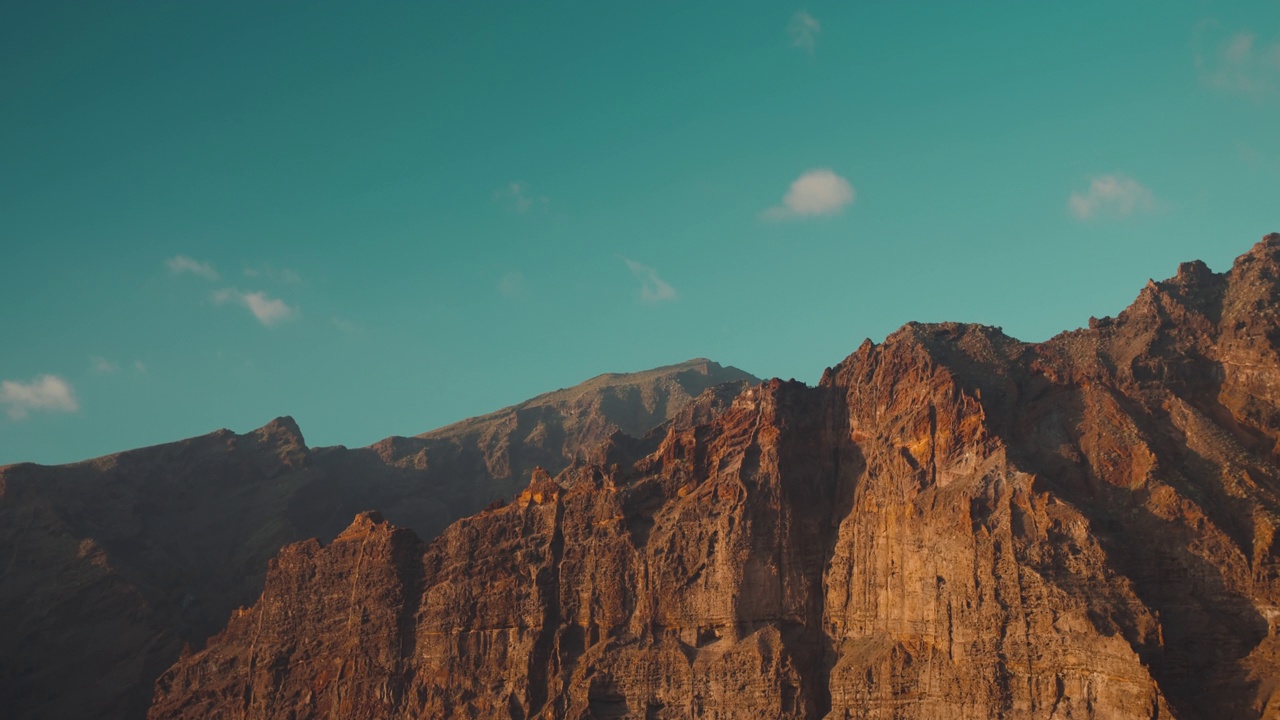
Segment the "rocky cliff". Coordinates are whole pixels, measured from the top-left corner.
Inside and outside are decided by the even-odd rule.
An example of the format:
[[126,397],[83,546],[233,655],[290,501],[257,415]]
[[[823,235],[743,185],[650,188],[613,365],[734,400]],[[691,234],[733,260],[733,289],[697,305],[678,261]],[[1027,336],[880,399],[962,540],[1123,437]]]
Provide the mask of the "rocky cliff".
[[1022,343],[989,326],[911,324],[827,370],[817,388],[771,380],[738,396],[726,410],[690,416],[641,441],[618,435],[554,477],[538,470],[516,500],[456,522],[431,543],[366,513],[327,546],[311,540],[286,547],[272,562],[263,593],[202,650],[185,656],[158,681],[151,718],[973,718],[1219,719],[1280,717],[1280,586],[1277,533],[1280,522],[1280,235],[1270,235],[1221,275],[1189,262],[1171,280],[1149,284],[1125,312],[1039,344]]
[[56,468],[25,464],[0,467],[0,693],[7,718],[142,718],[151,698],[156,677],[177,659],[184,644],[198,645],[226,624],[234,608],[251,603],[261,593],[268,560],[287,544],[309,537],[333,539],[358,511],[373,507],[424,537],[433,537],[452,521],[520,490],[537,463],[557,472],[621,428],[638,435],[673,418],[714,412],[754,378],[736,369],[698,360],[636,374],[602,376],[581,385],[417,438],[390,438],[367,448],[309,448],[293,420],[282,418],[243,436],[228,431]]

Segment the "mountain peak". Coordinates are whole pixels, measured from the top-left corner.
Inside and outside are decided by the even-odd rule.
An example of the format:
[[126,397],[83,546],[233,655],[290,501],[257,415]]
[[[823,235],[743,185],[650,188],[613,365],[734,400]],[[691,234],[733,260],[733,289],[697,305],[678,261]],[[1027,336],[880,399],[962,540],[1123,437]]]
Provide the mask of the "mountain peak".
[[1176,274],[1170,281],[1182,285],[1187,285],[1206,282],[1215,277],[1215,273],[1202,261],[1199,259],[1179,264]]
[[292,416],[278,416],[254,432],[264,440],[271,439],[278,441],[284,441],[301,446],[305,446],[305,441],[300,428]]
[[347,539],[355,537],[368,535],[378,529],[390,529],[381,512],[373,510],[359,512],[349,526],[338,535],[336,539]]
[[683,362],[635,372],[600,374],[573,386],[545,393],[521,403],[420,434],[418,438],[446,438],[474,432],[522,413],[528,414],[536,408],[549,408],[552,413],[576,415],[590,414],[593,408],[601,417],[602,422],[614,425],[628,434],[637,437],[674,416],[692,399],[711,387],[725,383],[759,383],[760,379],[733,366],[724,366],[706,358],[694,358]]
[[1274,265],[1280,264],[1280,233],[1268,233],[1248,251],[1236,258],[1233,267],[1233,272],[1239,271],[1253,264],[1262,263]]

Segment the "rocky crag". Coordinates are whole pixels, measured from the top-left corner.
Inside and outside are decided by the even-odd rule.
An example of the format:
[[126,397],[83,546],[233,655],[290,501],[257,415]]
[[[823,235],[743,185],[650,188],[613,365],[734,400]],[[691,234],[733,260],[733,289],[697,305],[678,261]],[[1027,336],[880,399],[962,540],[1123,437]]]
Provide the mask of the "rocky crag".
[[234,608],[251,603],[261,593],[268,560],[286,545],[309,537],[333,539],[358,511],[377,506],[394,522],[430,538],[454,520],[521,491],[535,465],[561,471],[621,428],[638,436],[675,418],[713,413],[755,377],[703,359],[635,374],[603,376],[507,409],[414,438],[391,437],[368,448],[309,448],[294,421],[283,417],[243,436],[227,431],[54,468],[22,463],[0,468],[0,694],[5,718],[140,718],[145,715],[157,676],[177,659],[184,645],[202,646],[208,636],[225,626]]
[[1280,572],[1277,529],[1280,525],[1280,235],[1269,235],[1222,275],[1188,262],[1170,280],[1149,284],[1125,312],[1039,344],[1019,342],[993,327],[909,324],[878,345],[867,342],[812,387],[774,380],[748,389],[723,410],[688,415],[646,439],[617,435],[554,476],[538,470],[516,500],[458,521],[429,543],[373,514],[363,514],[327,546],[312,540],[288,546],[271,562],[264,593],[200,651],[187,654],[159,679],[150,718],[973,718],[1223,719],[1280,717]]

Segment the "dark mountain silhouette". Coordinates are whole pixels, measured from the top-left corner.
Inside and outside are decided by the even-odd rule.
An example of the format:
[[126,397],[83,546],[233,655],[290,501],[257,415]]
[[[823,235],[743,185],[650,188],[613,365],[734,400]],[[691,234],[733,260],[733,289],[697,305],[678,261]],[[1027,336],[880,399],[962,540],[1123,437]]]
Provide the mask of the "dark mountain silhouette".
[[455,520],[521,490],[534,466],[562,470],[620,429],[639,435],[684,413],[709,412],[756,378],[702,359],[640,373],[606,375],[491,414],[412,438],[392,437],[367,448],[309,448],[293,419],[281,418],[243,436],[227,431],[57,467],[22,464],[0,467],[0,697],[8,718],[142,718],[150,701],[156,677],[177,659],[184,643],[200,647],[208,636],[223,627],[235,608],[251,603],[261,593],[268,562],[283,546],[310,537],[333,539],[361,509],[381,508],[390,519],[429,538]]

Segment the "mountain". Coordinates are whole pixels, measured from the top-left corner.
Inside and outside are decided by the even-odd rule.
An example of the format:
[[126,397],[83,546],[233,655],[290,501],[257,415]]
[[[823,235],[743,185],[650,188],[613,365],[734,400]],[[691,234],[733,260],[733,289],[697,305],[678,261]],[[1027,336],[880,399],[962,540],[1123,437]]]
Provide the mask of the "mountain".
[[[703,414],[726,403],[748,384],[757,384],[761,380],[741,370],[700,358],[639,373],[601,375],[571,388],[554,391],[491,414],[469,419],[411,438],[392,438],[373,446],[389,462],[401,465],[414,462],[424,453],[440,463],[446,455],[451,466],[446,475],[492,478],[490,486],[475,489],[488,496],[474,496],[474,501],[508,498],[521,489],[536,466],[558,472],[572,462],[586,459],[588,454],[617,430],[636,438],[694,408]],[[693,401],[708,390],[715,390],[702,404]]]
[[622,428],[638,435],[681,415],[713,412],[755,378],[739,370],[702,359],[640,373],[606,375],[489,415],[412,438],[389,438],[367,448],[309,448],[293,419],[281,418],[243,436],[227,431],[54,468],[23,463],[0,468],[0,655],[0,692],[9,718],[143,718],[159,674],[176,660],[185,644],[197,646],[226,624],[234,609],[250,603],[261,593],[268,562],[283,546],[309,537],[332,539],[358,511],[375,508],[424,537],[432,538],[451,522],[521,490],[536,463],[558,472]]
[[327,546],[312,539],[286,547],[272,560],[262,596],[200,650],[185,655],[158,680],[151,718],[881,718],[888,719],[1067,718],[1191,720],[1280,717],[1280,463],[1280,234],[1267,236],[1223,275],[1189,262],[1167,281],[1150,283],[1126,311],[1039,344],[1020,342],[996,328],[961,324],[909,324],[876,345],[868,341],[811,387],[774,380],[740,393],[725,409],[686,419],[637,441],[616,434],[587,459],[555,474],[537,470],[516,500],[457,521],[430,543],[374,514],[363,514]]

